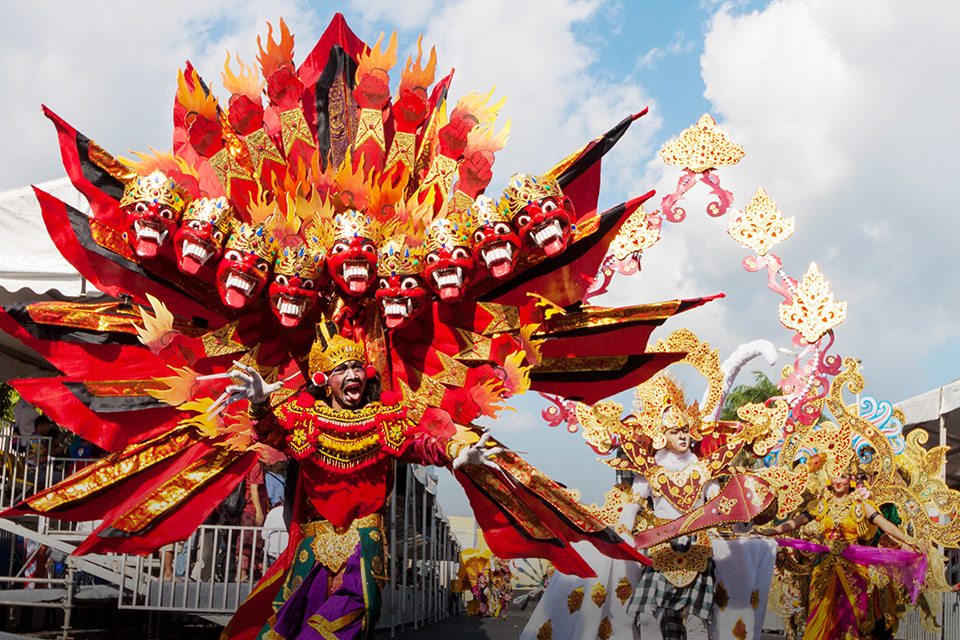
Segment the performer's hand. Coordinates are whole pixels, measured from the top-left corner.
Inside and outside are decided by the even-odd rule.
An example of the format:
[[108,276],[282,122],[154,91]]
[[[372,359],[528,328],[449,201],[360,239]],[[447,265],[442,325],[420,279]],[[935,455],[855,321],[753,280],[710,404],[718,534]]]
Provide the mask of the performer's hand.
[[487,432],[482,435],[480,439],[476,443],[463,448],[456,457],[453,462],[453,468],[458,470],[461,466],[468,465],[476,465],[481,464],[489,467],[496,468],[497,464],[491,458],[505,450],[498,446],[490,448],[485,446],[491,435]]
[[236,384],[228,385],[223,392],[207,410],[207,414],[218,414],[231,404],[245,399],[255,404],[261,404],[267,401],[272,393],[283,387],[283,380],[268,384],[253,367],[235,361],[234,364],[237,368],[224,373],[198,377],[198,380],[205,380],[221,378],[228,378],[236,382]]

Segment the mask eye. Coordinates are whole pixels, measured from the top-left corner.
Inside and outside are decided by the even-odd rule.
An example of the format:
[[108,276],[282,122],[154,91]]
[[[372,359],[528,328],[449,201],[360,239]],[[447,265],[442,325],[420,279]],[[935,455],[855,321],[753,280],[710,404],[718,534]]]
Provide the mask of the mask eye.
[[440,259],[439,257],[436,253],[432,252],[426,256],[426,260],[428,264],[433,264],[439,261]]
[[334,245],[331,251],[333,255],[345,252],[348,248],[347,244],[342,242],[338,242],[334,244]]
[[385,289],[389,288],[389,281],[385,278],[381,278],[379,282],[379,288],[381,289]]
[[142,202],[137,202],[134,206],[134,211],[140,214],[144,214],[148,212],[148,208],[146,204]]
[[494,230],[497,235],[506,235],[510,234],[512,230],[511,230],[510,226],[505,223],[501,222],[495,225]]
[[223,233],[219,231],[214,231],[212,235],[212,238],[218,243],[222,242],[223,238]]
[[531,220],[531,216],[524,214],[517,217],[516,222],[519,227],[524,227],[529,224]]
[[188,228],[198,231],[203,231],[203,223],[198,220],[190,220],[187,224]]
[[419,287],[419,283],[416,278],[408,277],[403,280],[401,284],[401,288],[405,290],[413,289]]
[[269,265],[270,266],[268,262],[264,260],[258,260],[255,264],[255,268],[265,274],[269,269]]
[[483,241],[485,236],[483,232],[481,231],[477,231],[474,236],[474,238],[475,242],[479,243]]
[[163,218],[169,220],[174,220],[176,217],[176,212],[168,207],[160,208],[159,215]]
[[274,279],[275,283],[282,286],[288,286],[289,282],[287,277],[283,275],[277,274]]
[[456,247],[452,253],[452,259],[465,260],[470,258],[470,254],[465,248],[461,247]]
[[546,199],[541,202],[541,209],[544,213],[548,213],[553,211],[558,208],[556,202],[552,199]]
[[364,243],[361,247],[361,251],[368,253],[373,253],[376,251],[376,247],[371,243],[367,242],[369,243]]
[[301,282],[300,288],[307,290],[313,290],[315,286],[315,281],[312,279],[306,279]]
[[237,250],[228,250],[224,255],[224,259],[226,260],[238,262],[242,260],[242,254]]

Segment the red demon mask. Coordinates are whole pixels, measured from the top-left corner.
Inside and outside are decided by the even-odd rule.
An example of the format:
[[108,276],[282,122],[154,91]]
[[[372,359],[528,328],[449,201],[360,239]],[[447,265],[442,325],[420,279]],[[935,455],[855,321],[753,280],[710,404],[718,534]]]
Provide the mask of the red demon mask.
[[470,244],[469,223],[461,221],[453,214],[432,223],[428,230],[425,243],[426,253],[424,272],[424,278],[428,287],[440,297],[442,301],[449,303],[461,300],[466,287],[473,278],[476,264],[471,253]]
[[155,257],[167,241],[173,237],[183,210],[186,205],[186,195],[183,189],[161,171],[156,171],[145,177],[139,176],[127,183],[120,204],[124,217],[125,237],[139,257],[150,258]]
[[376,275],[377,257],[377,245],[374,239],[379,237],[378,225],[367,215],[354,211],[348,211],[336,215],[333,220],[333,242],[328,252],[327,259],[328,272],[331,278],[342,292],[350,296],[359,297],[367,292]]
[[245,224],[234,226],[233,232],[227,241],[223,256],[217,268],[217,287],[223,303],[232,308],[242,308],[257,296],[266,284],[275,251],[274,240],[271,234],[261,226],[251,227]]
[[424,253],[422,245],[411,248],[407,246],[403,237],[389,239],[380,252],[378,265],[379,287],[376,293],[376,300],[385,320],[386,327],[391,330],[405,326],[426,309],[429,295],[422,276],[424,262],[423,257]]
[[499,210],[490,198],[481,196],[476,199],[472,214],[473,228],[473,257],[477,264],[486,269],[497,279],[505,278],[511,273],[519,257],[521,245],[519,237],[510,224],[504,212]]
[[550,256],[558,255],[567,247],[575,218],[574,208],[571,199],[563,194],[556,180],[552,179],[531,177],[523,174],[516,174],[511,179],[510,184],[504,194],[507,209],[513,223],[527,247]]
[[268,289],[271,310],[284,327],[296,327],[314,306],[317,301],[320,282],[319,278],[323,268],[323,260],[320,254],[311,250],[305,244],[297,247],[290,247],[281,251],[274,266],[274,274]]
[[182,222],[174,237],[173,241],[179,269],[184,272],[193,275],[205,264],[213,264],[221,258],[223,243],[230,231],[230,221],[234,211],[225,197],[213,199],[201,198],[193,200],[183,215]]

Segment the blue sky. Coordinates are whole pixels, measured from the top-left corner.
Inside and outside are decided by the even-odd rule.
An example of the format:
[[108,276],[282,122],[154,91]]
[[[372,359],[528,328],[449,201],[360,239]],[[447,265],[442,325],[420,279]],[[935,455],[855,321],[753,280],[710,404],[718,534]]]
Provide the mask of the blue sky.
[[[834,353],[861,359],[870,395],[895,402],[960,378],[956,250],[959,227],[951,185],[960,125],[954,111],[960,97],[953,57],[960,2],[883,0],[738,2],[617,2],[613,0],[364,0],[351,3],[276,1],[267,10],[253,0],[170,1],[163,3],[92,2],[36,3],[0,10],[0,89],[5,97],[0,109],[0,190],[62,176],[53,128],[38,111],[42,102],[113,153],[170,147],[170,113],[177,68],[189,58],[217,91],[226,49],[252,61],[266,22],[283,16],[296,36],[296,58],[302,60],[337,9],[344,12],[353,30],[368,41],[397,27],[402,55],[415,50],[417,33],[438,47],[439,69],[456,67],[452,96],[497,85],[497,95],[509,96],[501,116],[513,119],[512,137],[496,161],[492,189],[502,188],[513,171],[540,172],[631,112],[650,107],[605,161],[601,207],[656,188],[659,198],[673,190],[679,173],[659,161],[657,150],[708,111],[748,154],[739,165],[721,170],[722,184],[736,194],[735,207],[741,209],[762,186],[786,215],[796,217],[795,235],[776,249],[788,274],[799,279],[815,260],[840,300],[848,301],[848,318],[838,329]],[[792,335],[777,322],[778,296],[765,288],[765,275],[744,272],[740,263],[746,252],[725,235],[726,219],[707,219],[702,189],[691,192],[686,222],[665,225],[662,240],[644,255],[641,273],[619,280],[601,303],[619,305],[725,293],[727,297],[670,321],[654,338],[686,325],[726,356],[739,344],[762,337],[784,347]],[[538,414],[547,404],[533,396],[516,401],[517,413],[496,423],[493,431],[558,480],[583,490],[587,501],[599,500],[613,477],[576,435],[545,427]],[[444,481],[444,503],[455,516],[467,512],[461,496]],[[755,366],[774,376],[787,362],[784,358],[775,367]]]

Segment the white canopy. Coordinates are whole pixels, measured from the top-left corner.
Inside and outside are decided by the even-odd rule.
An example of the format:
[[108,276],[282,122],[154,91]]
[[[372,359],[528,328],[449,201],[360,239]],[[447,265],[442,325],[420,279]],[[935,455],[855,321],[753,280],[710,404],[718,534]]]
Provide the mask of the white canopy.
[[[32,187],[28,186],[0,193],[0,238],[3,248],[0,252],[0,304],[11,304],[55,299],[60,300],[102,295],[92,288],[60,254],[51,240],[43,221],[39,205]],[[38,354],[7,334],[0,332],[0,380],[25,377],[47,376],[55,374],[55,370]],[[90,209],[86,199],[74,189],[67,177],[36,185],[37,187],[89,215]]]
[[[927,447],[946,445],[950,447],[946,462],[946,475],[948,483],[952,488],[960,488],[960,379],[946,385],[900,402],[896,404],[905,414],[904,433],[921,427],[931,435],[926,443]],[[944,430],[944,438],[941,442],[941,419]]]

